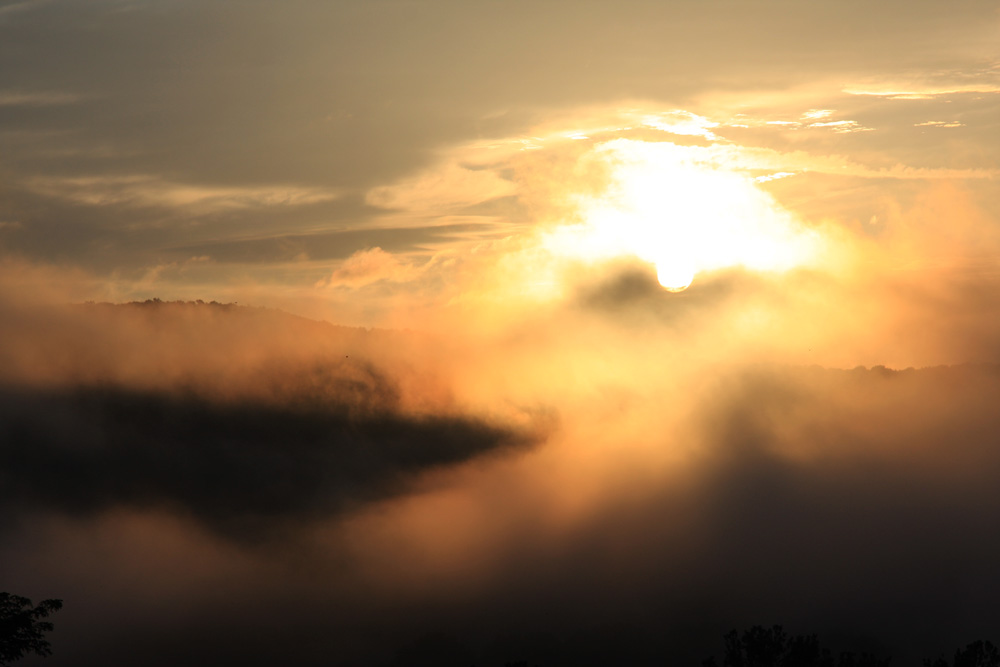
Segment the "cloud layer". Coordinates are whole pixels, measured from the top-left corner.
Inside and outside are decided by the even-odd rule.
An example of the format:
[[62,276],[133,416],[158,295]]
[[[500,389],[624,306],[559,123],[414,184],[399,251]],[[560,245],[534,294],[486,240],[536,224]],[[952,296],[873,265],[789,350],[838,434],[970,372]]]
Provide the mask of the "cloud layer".
[[[819,632],[828,646],[890,654],[907,664],[992,634],[1000,543],[981,529],[1000,518],[996,500],[999,369],[985,364],[898,371],[885,368],[842,370],[770,363],[748,364],[682,341],[721,335],[707,324],[762,287],[740,282],[673,296],[658,290],[647,272],[589,294],[554,320],[532,319],[527,338],[514,327],[485,347],[475,338],[347,329],[256,308],[202,304],[36,306],[7,321],[4,350],[48,363],[7,364],[0,407],[4,558],[11,580],[27,593],[67,599],[54,646],[69,664],[87,664],[113,646],[133,664],[296,661],[301,664],[497,664],[521,658],[548,665],[695,663],[718,649],[722,632],[756,623],[784,623],[792,632]],[[161,628],[170,628],[171,648],[165,650]]]

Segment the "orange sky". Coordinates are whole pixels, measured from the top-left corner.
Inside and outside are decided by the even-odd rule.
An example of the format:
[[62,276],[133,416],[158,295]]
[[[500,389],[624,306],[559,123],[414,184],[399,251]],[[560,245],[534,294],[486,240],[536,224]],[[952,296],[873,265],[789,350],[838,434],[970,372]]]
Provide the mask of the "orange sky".
[[599,3],[508,6],[420,2],[259,5],[117,2],[71,5],[30,1],[7,3],[0,12],[7,66],[0,82],[0,253],[21,263],[84,272],[94,300],[203,298],[278,306],[307,315],[363,325],[398,324],[403,303],[420,319],[455,301],[564,295],[578,276],[552,264],[614,260],[641,259],[683,276],[739,265],[752,269],[843,269],[846,262],[875,264],[877,272],[914,271],[990,274],[998,221],[998,15],[991,3],[965,3],[958,8],[926,3],[862,8],[853,4],[636,3],[615,9]]

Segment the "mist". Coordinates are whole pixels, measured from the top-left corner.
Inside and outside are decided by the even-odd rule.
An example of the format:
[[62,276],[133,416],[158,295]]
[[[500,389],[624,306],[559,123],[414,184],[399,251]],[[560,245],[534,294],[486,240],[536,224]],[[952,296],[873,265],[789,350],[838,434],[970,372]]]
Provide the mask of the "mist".
[[[680,294],[663,291],[651,266],[626,261],[588,272],[557,302],[506,302],[506,324],[485,329],[476,320],[463,327],[446,304],[433,332],[340,327],[265,308],[215,303],[66,303],[65,295],[7,296],[3,332],[2,448],[5,583],[33,595],[65,598],[55,637],[60,660],[90,665],[110,650],[132,664],[239,662],[246,664],[498,664],[519,658],[547,665],[696,663],[720,650],[721,635],[733,627],[778,623],[846,650],[873,651],[911,665],[993,632],[999,543],[987,528],[998,519],[998,384],[993,320],[981,309],[997,292],[952,284],[892,284],[861,291],[857,279],[814,270],[769,277],[741,270],[710,274]],[[875,316],[861,321],[831,308],[848,294]],[[892,359],[917,365],[837,367],[848,357]],[[905,338],[909,325],[932,309],[940,317]]]

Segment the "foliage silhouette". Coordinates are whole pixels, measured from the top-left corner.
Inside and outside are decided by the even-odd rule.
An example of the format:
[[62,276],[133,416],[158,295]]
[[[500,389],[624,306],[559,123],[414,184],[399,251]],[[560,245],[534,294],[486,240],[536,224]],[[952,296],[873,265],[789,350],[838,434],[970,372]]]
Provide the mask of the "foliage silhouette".
[[849,652],[845,653],[841,653],[838,663],[838,667],[888,667],[892,658],[879,658],[872,654],[866,653],[862,653],[856,657],[854,653]]
[[[741,634],[734,629],[724,636],[723,667],[890,667],[891,657],[882,658],[870,653],[841,652],[835,662],[829,649],[821,648],[816,634],[789,637],[780,626],[776,625],[769,628],[755,625]],[[1000,649],[989,641],[977,640],[956,651],[951,664],[943,657],[923,660],[923,667],[1000,667]],[[718,667],[715,657],[711,656],[702,662],[702,667]]]
[[929,659],[924,660],[924,667],[995,667],[1000,667],[1000,650],[989,641],[978,640],[969,644],[965,648],[956,651],[951,666],[943,657],[939,657],[933,661]]
[[45,600],[35,607],[30,599],[5,592],[0,592],[0,667],[5,666],[11,662],[22,658],[31,653],[41,656],[51,655],[50,643],[45,639],[44,634],[53,630],[53,623],[40,620],[47,617],[52,613],[62,608],[62,601],[57,599]]
[[[849,652],[840,653],[835,664],[831,650],[821,648],[816,635],[801,635],[789,637],[780,625],[770,627],[754,626],[740,634],[735,629],[724,635],[724,646],[723,667],[888,667],[892,658],[881,658],[869,653],[856,654]],[[711,657],[702,662],[703,667],[716,667],[715,657]],[[1000,665],[980,665],[976,663],[963,663],[962,667],[1000,667]],[[938,665],[925,664],[925,667],[943,667]]]

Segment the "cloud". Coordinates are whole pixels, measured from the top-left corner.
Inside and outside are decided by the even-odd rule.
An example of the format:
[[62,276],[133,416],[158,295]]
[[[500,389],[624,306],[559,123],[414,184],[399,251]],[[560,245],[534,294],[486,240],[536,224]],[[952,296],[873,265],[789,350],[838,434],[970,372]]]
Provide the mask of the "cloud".
[[699,136],[711,140],[719,138],[711,132],[711,128],[718,127],[718,123],[684,110],[674,110],[642,116],[642,125],[673,134]]
[[7,4],[0,8],[0,17],[4,14],[13,14],[39,7],[48,4],[51,0],[23,0],[19,1],[14,1]]
[[717,123],[723,127],[736,128],[757,128],[777,130],[800,130],[809,128],[816,129],[828,129],[841,134],[851,132],[872,131],[876,128],[867,127],[855,120],[828,120],[835,112],[831,110],[810,110],[801,115],[802,120],[788,120],[765,117],[753,117],[743,113],[738,114],[725,123]]
[[339,193],[326,189],[285,185],[263,186],[222,187],[179,183],[149,175],[132,175],[128,176],[95,176],[62,178],[36,177],[26,180],[26,186],[35,193],[60,198],[91,206],[111,206],[152,207],[183,210],[201,214],[219,211],[260,207],[309,205],[336,199]]
[[834,110],[824,109],[812,109],[802,114],[802,117],[808,119],[817,119],[828,118],[834,114]]
[[292,262],[305,258],[317,261],[342,260],[375,247],[383,248],[386,253],[415,255],[440,245],[447,245],[458,240],[475,239],[497,234],[497,225],[486,222],[475,216],[456,216],[431,226],[390,226],[392,222],[406,223],[412,221],[391,219],[379,221],[388,226],[339,229],[299,234],[271,235],[255,238],[239,238],[209,241],[198,244],[187,244],[170,248],[171,251],[185,255],[208,255],[218,261],[238,263],[263,263]]
[[988,83],[969,83],[971,84],[943,85],[939,86],[929,85],[893,86],[879,85],[859,86],[847,88],[843,92],[853,95],[883,97],[895,100],[925,100],[943,96],[965,94],[993,94],[1000,93],[1000,85]]
[[957,121],[927,121],[913,124],[916,127],[939,127],[946,128],[963,127],[965,124]]
[[929,100],[942,97],[952,97],[962,95],[990,95],[1000,92],[1000,68],[995,60],[973,59],[966,56],[964,66],[960,68],[930,68],[904,76],[879,78],[873,77],[866,83],[847,86],[843,92],[854,95],[882,97],[892,100]]
[[339,286],[358,287],[382,280],[398,282],[412,279],[420,271],[411,265],[404,264],[395,256],[384,251],[379,246],[356,252],[343,262],[332,274],[328,279],[317,283],[317,287],[335,287]]
[[779,179],[785,178],[796,175],[795,172],[775,172],[777,173],[768,174],[756,177],[753,181],[761,183]]
[[[807,269],[781,278],[736,270],[703,277],[685,293],[664,293],[649,266],[624,261],[565,268],[567,296],[547,302],[500,298],[504,308],[432,309],[444,333],[346,329],[262,309],[214,304],[32,305],[34,275],[23,274],[21,306],[0,302],[0,429],[5,573],[26,592],[45,589],[68,600],[56,651],[81,665],[116,643],[137,664],[155,664],[168,627],[170,660],[197,651],[207,632],[214,650],[190,662],[274,662],[276,636],[295,663],[437,664],[457,656],[480,665],[520,659],[555,665],[694,663],[720,650],[720,635],[733,626],[780,622],[793,632],[819,632],[825,644],[858,651],[873,637],[900,662],[914,662],[986,634],[1000,545],[977,529],[999,518],[995,402],[1000,376],[993,364],[912,370],[819,368],[810,364],[944,356],[996,357],[996,289],[921,275],[893,281],[889,270],[844,276]],[[515,293],[511,280],[543,258],[509,239],[451,266],[465,293],[490,276]],[[908,239],[948,209],[967,222],[972,237],[984,221],[954,192],[943,192],[884,222]],[[389,253],[368,253],[377,271]]]
[[976,168],[921,167],[899,163],[884,167],[873,167],[858,162],[846,155],[826,154],[817,154],[805,151],[785,151],[769,148],[718,145],[703,149],[703,159],[727,165],[731,168],[752,170],[760,169],[819,173],[840,176],[851,176],[869,179],[911,179],[941,180],[964,179],[993,179],[1000,175],[1000,171],[990,167]]
[[515,186],[510,180],[504,179],[491,169],[472,169],[457,162],[447,162],[396,184],[377,187],[367,192],[365,196],[367,204],[381,208],[440,214],[446,213],[451,209],[471,206],[490,200],[509,196],[515,193]]
[[[746,371],[721,369],[687,384],[688,400],[671,393],[591,407],[591,415],[578,414],[535,459],[533,466],[562,465],[559,481],[508,475],[495,491],[476,491],[489,480],[480,474],[465,481],[461,503],[478,508],[467,518],[450,505],[426,499],[426,512],[447,507],[473,536],[457,550],[470,558],[482,558],[474,545],[495,539],[484,526],[510,526],[494,568],[462,585],[467,592],[454,600],[446,590],[450,577],[431,568],[433,583],[413,593],[420,600],[438,600],[435,614],[412,632],[446,627],[449,640],[494,663],[514,654],[542,663],[580,665],[670,660],[686,665],[720,649],[721,628],[777,621],[857,650],[873,637],[884,651],[907,663],[963,640],[958,637],[985,627],[997,578],[990,564],[1000,541],[979,542],[978,527],[997,515],[1000,505],[985,499],[996,480],[993,448],[988,444],[1000,425],[985,406],[999,379],[995,367],[944,368],[898,372],[880,368],[849,371],[760,366]],[[513,498],[498,508],[492,493],[511,492],[516,479],[518,493],[533,499],[519,507]],[[407,590],[386,562],[387,595]],[[494,645],[477,640],[492,628],[504,628]],[[962,390],[943,401],[936,395],[942,385]],[[672,419],[693,408],[692,421]],[[575,509],[563,513],[555,508],[564,502]],[[418,520],[420,510],[400,514]]]
[[875,128],[864,127],[856,121],[850,120],[841,120],[837,121],[815,122],[811,123],[806,127],[821,128],[831,128],[834,132],[843,133],[865,131],[871,131]]
[[[72,661],[118,637],[102,607],[127,598],[136,628],[124,652],[141,664],[157,664],[145,648],[156,645],[168,618],[174,647],[197,646],[199,633],[210,632],[216,653],[191,658],[195,664],[239,660],[255,666],[271,662],[275,636],[288,638],[282,654],[302,665],[329,662],[331,650],[362,664],[439,664],[454,657],[491,665],[520,658],[555,665],[641,664],[659,659],[687,665],[721,650],[721,635],[730,628],[778,621],[792,632],[815,633],[836,650],[874,650],[909,665],[990,632],[1000,541],[981,530],[999,518],[996,438],[1000,425],[990,400],[1000,388],[997,366],[971,366],[898,371],[882,368],[843,370],[764,365],[722,369],[683,381],[685,392],[616,395],[607,391],[578,412],[563,404],[562,424],[543,445],[516,457],[480,457],[478,465],[453,467],[434,482],[376,504],[361,503],[402,476],[489,449],[496,432],[468,423],[362,418],[346,424],[336,412],[204,403],[111,390],[3,394],[4,424],[30,428],[41,451],[5,447],[4,469],[19,472],[4,489],[8,508],[65,513],[65,519],[35,518],[31,530],[9,530],[2,549],[16,580],[30,572],[75,586],[58,637],[57,649]],[[280,529],[271,551],[230,537],[264,522]],[[37,557],[69,544],[86,566],[74,574],[73,560]],[[328,515],[331,507],[349,509],[333,522],[291,520]],[[116,511],[90,513],[95,504],[114,502]],[[433,445],[412,461],[411,445]],[[247,624],[269,632],[246,633]]]
[[[7,107],[26,106],[30,107],[41,106],[67,105],[79,102],[83,97],[75,93],[57,92],[36,92],[0,90],[0,107]],[[17,5],[3,8],[7,10],[13,10]],[[26,5],[31,3],[21,3]]]
[[164,509],[190,516],[219,533],[252,540],[270,539],[270,531],[283,523],[325,520],[365,503],[402,493],[425,472],[537,442],[530,419],[515,425],[464,412],[442,392],[432,374],[392,360],[414,343],[405,337],[333,327],[272,311],[220,304],[151,302],[121,306],[106,304],[60,305],[0,303],[9,320],[0,330],[4,371],[0,375],[0,475],[4,480],[0,503],[14,514],[38,510],[95,516],[117,507]]
[[328,518],[365,502],[402,492],[406,482],[420,473],[530,442],[526,436],[467,417],[409,416],[395,412],[392,387],[371,368],[359,375],[336,367],[301,368],[302,375],[325,373],[332,384],[321,397],[302,397],[316,405],[273,404],[238,401],[220,403],[200,397],[140,392],[124,388],[82,386],[51,390],[4,389],[0,398],[0,426],[5,444],[0,450],[0,466],[5,480],[0,500],[6,512],[45,509],[74,514],[99,513],[115,507],[160,508],[191,515],[221,533],[253,540],[268,538],[268,531],[283,523]]

